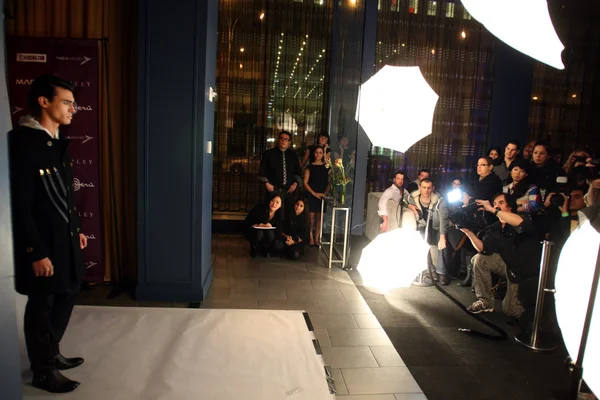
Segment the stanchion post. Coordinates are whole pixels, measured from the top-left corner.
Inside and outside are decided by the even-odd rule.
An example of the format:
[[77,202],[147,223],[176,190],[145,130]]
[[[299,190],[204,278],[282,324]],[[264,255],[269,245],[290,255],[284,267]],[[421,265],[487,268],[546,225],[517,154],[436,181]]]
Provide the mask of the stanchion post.
[[540,265],[540,271],[534,319],[532,332],[523,331],[515,335],[515,341],[535,352],[548,352],[556,350],[556,345],[546,338],[539,331],[543,314],[545,293],[548,291],[553,293],[553,289],[549,290],[546,287],[548,272],[550,261],[551,250],[554,243],[550,241],[543,241],[542,255]]

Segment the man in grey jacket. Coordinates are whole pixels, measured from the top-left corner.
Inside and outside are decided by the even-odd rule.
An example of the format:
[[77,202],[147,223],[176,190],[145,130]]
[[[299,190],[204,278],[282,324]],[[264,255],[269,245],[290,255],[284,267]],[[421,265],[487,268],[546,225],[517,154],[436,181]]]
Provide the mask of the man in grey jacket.
[[448,285],[450,281],[440,254],[443,249],[446,248],[446,234],[449,224],[447,205],[443,197],[434,192],[433,181],[429,178],[425,178],[420,181],[419,189],[411,193],[408,200],[408,207],[414,214],[417,221],[417,228],[426,238],[430,248],[431,259],[435,269],[432,274],[435,280],[439,280],[442,285]]

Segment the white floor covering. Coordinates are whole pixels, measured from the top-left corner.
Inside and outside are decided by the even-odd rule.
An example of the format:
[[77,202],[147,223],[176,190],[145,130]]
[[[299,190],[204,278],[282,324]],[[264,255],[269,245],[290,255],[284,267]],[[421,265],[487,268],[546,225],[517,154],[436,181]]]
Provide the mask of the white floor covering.
[[22,320],[25,298],[19,300],[22,373],[25,399],[59,398],[64,399],[148,399],[264,400],[269,399],[310,400],[335,399],[329,392],[322,356],[317,355],[312,340],[315,336],[308,330],[301,311],[184,309],[166,308],[142,308],[77,306],[61,345],[64,356],[80,356],[85,358],[85,364],[63,373],[70,378],[81,382],[81,386],[68,395],[53,395],[32,387],[22,332]]

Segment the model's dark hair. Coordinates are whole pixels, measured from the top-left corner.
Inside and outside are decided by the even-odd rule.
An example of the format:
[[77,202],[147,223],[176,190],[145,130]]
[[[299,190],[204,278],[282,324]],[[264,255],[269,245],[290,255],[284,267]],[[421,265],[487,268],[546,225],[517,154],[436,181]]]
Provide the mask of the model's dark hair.
[[53,75],[43,75],[34,79],[34,80],[29,89],[27,97],[27,106],[33,117],[40,117],[42,109],[38,101],[38,97],[46,97],[50,103],[56,95],[56,88],[59,87],[73,92],[75,87],[73,83],[57,76]]

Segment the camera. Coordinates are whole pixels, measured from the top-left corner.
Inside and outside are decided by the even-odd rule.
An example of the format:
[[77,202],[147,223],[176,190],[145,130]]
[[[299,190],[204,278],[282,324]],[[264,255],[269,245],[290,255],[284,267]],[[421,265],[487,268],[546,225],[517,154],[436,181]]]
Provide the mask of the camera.
[[449,216],[450,221],[455,225],[457,229],[467,228],[476,234],[485,230],[487,224],[483,213],[478,211],[479,206],[473,201],[465,207],[461,207],[454,210],[450,211]]
[[587,159],[587,157],[585,156],[575,156],[574,159],[573,163],[585,163]]
[[565,199],[561,194],[565,194],[568,198],[569,192],[568,194],[567,186],[568,178],[563,176],[556,177],[556,182],[557,186],[553,196],[550,199],[550,204],[555,207],[559,207],[563,206]]

